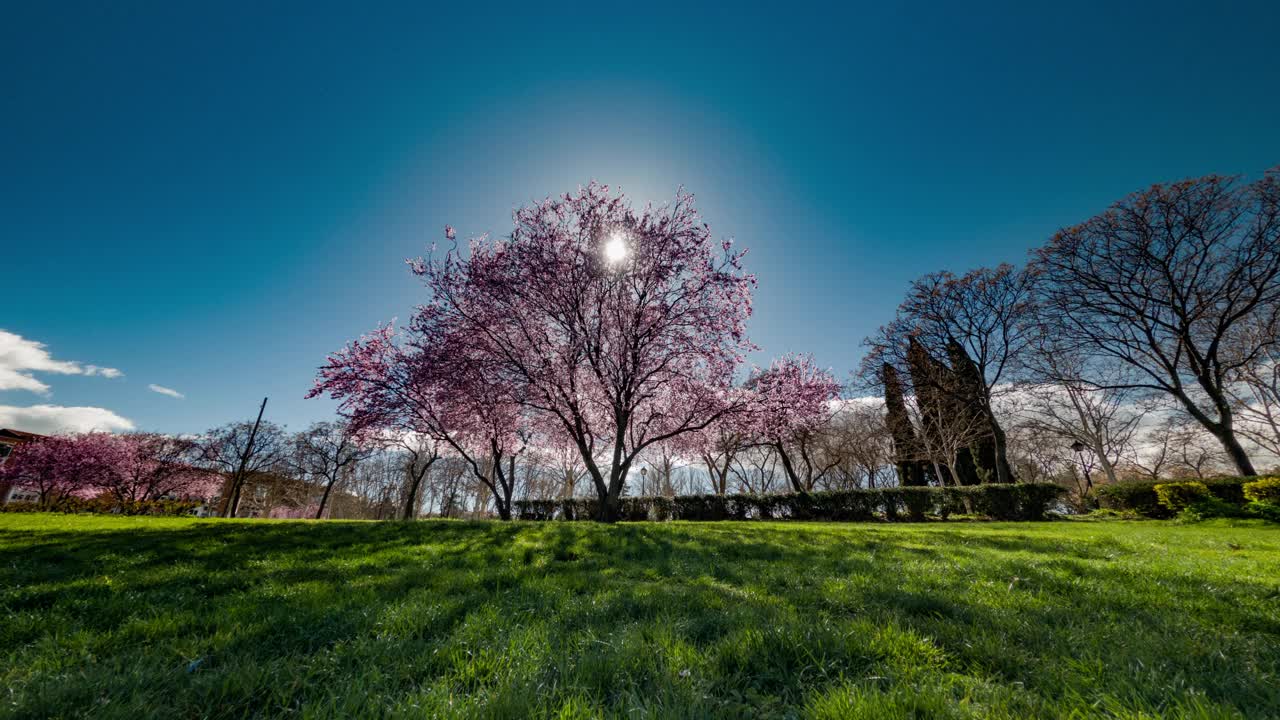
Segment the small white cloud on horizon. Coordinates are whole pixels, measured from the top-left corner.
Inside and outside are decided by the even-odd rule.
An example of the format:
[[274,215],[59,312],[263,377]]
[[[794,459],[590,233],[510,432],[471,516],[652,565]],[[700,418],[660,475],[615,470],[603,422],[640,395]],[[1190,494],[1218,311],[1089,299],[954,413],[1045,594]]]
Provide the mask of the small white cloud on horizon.
[[86,365],[84,368],[84,374],[88,376],[100,376],[112,379],[122,377],[123,373],[118,369],[93,365]]
[[155,384],[149,384],[148,387],[153,392],[178,399],[185,399],[185,395],[173,389]]
[[120,432],[133,430],[137,427],[132,421],[104,408],[94,407],[74,407],[43,405],[20,407],[0,405],[0,427],[41,434],[76,433],[95,431]]
[[123,373],[118,369],[71,361],[55,360],[44,344],[4,330],[0,330],[0,391],[22,390],[46,395],[50,389],[47,384],[37,379],[33,374],[38,372],[69,375],[101,376],[110,379],[122,377]]

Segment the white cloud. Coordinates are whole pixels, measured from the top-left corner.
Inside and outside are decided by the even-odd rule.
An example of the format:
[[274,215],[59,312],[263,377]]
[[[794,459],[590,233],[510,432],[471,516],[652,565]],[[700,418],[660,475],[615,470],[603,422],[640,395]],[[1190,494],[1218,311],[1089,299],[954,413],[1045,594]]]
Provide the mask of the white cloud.
[[184,399],[185,395],[173,389],[155,384],[149,384],[148,387],[151,391],[164,395],[178,399]]
[[0,391],[11,390],[23,390],[43,394],[49,392],[49,386],[34,377],[33,373],[47,373],[69,375],[99,376],[111,379],[122,377],[123,373],[118,369],[93,365],[86,365],[73,361],[54,360],[44,344],[0,329]]
[[133,422],[105,408],[91,407],[71,407],[48,405],[38,405],[26,407],[19,407],[0,405],[0,427],[15,429],[42,434],[87,432],[92,430],[115,432],[135,430]]
[[93,365],[86,365],[84,368],[84,374],[90,376],[100,376],[112,379],[122,377],[123,373],[118,369]]

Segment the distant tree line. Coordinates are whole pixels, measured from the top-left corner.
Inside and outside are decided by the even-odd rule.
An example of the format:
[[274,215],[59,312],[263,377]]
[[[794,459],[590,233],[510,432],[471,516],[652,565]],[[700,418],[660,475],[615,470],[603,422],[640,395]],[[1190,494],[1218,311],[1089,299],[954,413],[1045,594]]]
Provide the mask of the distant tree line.
[[[745,333],[755,282],[729,241],[715,242],[685,193],[668,206],[636,210],[622,197],[597,184],[517,210],[512,235],[458,246],[453,228],[445,227],[446,252],[410,263],[430,294],[403,330],[384,325],[327,359],[311,393],[338,399],[340,418],[294,434],[264,420],[234,423],[185,440],[152,436],[54,438],[12,460],[1,471],[49,495],[86,488],[127,498],[182,494],[184,478],[217,477],[209,508],[221,516],[368,517],[513,517],[514,502],[587,499],[600,520],[620,519],[624,497],[826,492],[884,488],[1049,482],[1069,488],[1074,503],[1087,506],[1094,486],[1130,479],[1251,475],[1276,464],[1280,449],[1280,170],[1250,182],[1215,176],[1151,187],[1052,237],[1025,265],[928,274],[911,283],[894,317],[869,338],[862,366],[845,385],[806,355],[787,355],[759,368],[745,365],[753,346]],[[62,452],[76,442],[86,448],[81,458]]]
[[740,375],[752,278],[725,242],[720,258],[685,194],[670,208],[639,213],[598,185],[517,211],[515,232],[505,240],[484,239],[413,264],[433,298],[402,334],[387,326],[329,358],[313,392],[335,396],[359,432],[422,432],[468,464],[476,481],[492,492],[496,515],[509,518],[512,498],[595,495],[601,519],[615,519],[622,495],[837,490],[886,486],[967,486],[987,483],[1056,482],[1085,504],[1092,485],[1132,477],[1254,473],[1280,453],[1280,219],[1280,174],[1273,170],[1252,182],[1215,176],[1154,187],[1123,199],[1096,217],[1056,233],[1025,265],[932,273],[913,282],[893,319],[868,340],[864,364],[846,388],[806,356],[788,356]]

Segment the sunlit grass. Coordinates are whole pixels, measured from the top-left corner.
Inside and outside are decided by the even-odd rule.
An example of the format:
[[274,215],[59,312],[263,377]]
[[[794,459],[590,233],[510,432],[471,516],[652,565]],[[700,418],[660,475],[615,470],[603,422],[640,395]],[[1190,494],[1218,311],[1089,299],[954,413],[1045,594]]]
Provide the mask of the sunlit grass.
[[1280,716],[1280,529],[1256,524],[1089,523],[901,525],[668,524],[322,523],[0,515],[0,649],[1,713],[17,717],[773,717],[853,718],[1268,717]]

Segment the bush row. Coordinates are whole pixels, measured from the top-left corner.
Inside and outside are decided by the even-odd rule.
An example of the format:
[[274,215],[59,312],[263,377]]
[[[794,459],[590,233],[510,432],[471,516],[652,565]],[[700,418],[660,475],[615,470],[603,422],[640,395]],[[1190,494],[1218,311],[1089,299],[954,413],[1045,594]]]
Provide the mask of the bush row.
[[[800,494],[747,494],[623,497],[618,519],[630,521],[690,520],[695,521],[749,520],[846,521],[920,521],[933,517],[944,519],[953,514],[974,514],[997,520],[1040,520],[1064,491],[1059,486],[1047,484],[987,484],[967,487],[907,487]],[[599,516],[598,499],[573,498],[553,500],[519,500],[514,503],[516,518],[526,520],[590,520]]]
[[1161,506],[1178,515],[1179,519],[1194,520],[1219,517],[1256,518],[1280,521],[1280,478],[1269,477],[1245,482],[1242,487],[1242,503],[1229,502],[1213,494],[1203,481],[1185,481],[1155,484],[1154,488]]
[[64,497],[44,503],[30,502],[16,502],[0,505],[0,512],[18,513],[27,512],[51,512],[135,515],[180,516],[188,515],[202,504],[198,501],[176,500],[134,501],[121,501],[108,497],[100,497],[89,499],[73,497]]
[[[1176,483],[1166,480],[1142,480],[1121,482],[1097,487],[1093,492],[1101,507],[1112,510],[1131,511],[1153,518],[1170,518],[1176,513],[1161,502],[1155,486]],[[1222,477],[1205,479],[1200,481],[1214,498],[1233,505],[1243,505],[1246,500],[1244,493],[1244,485],[1259,479],[1250,477]]]

